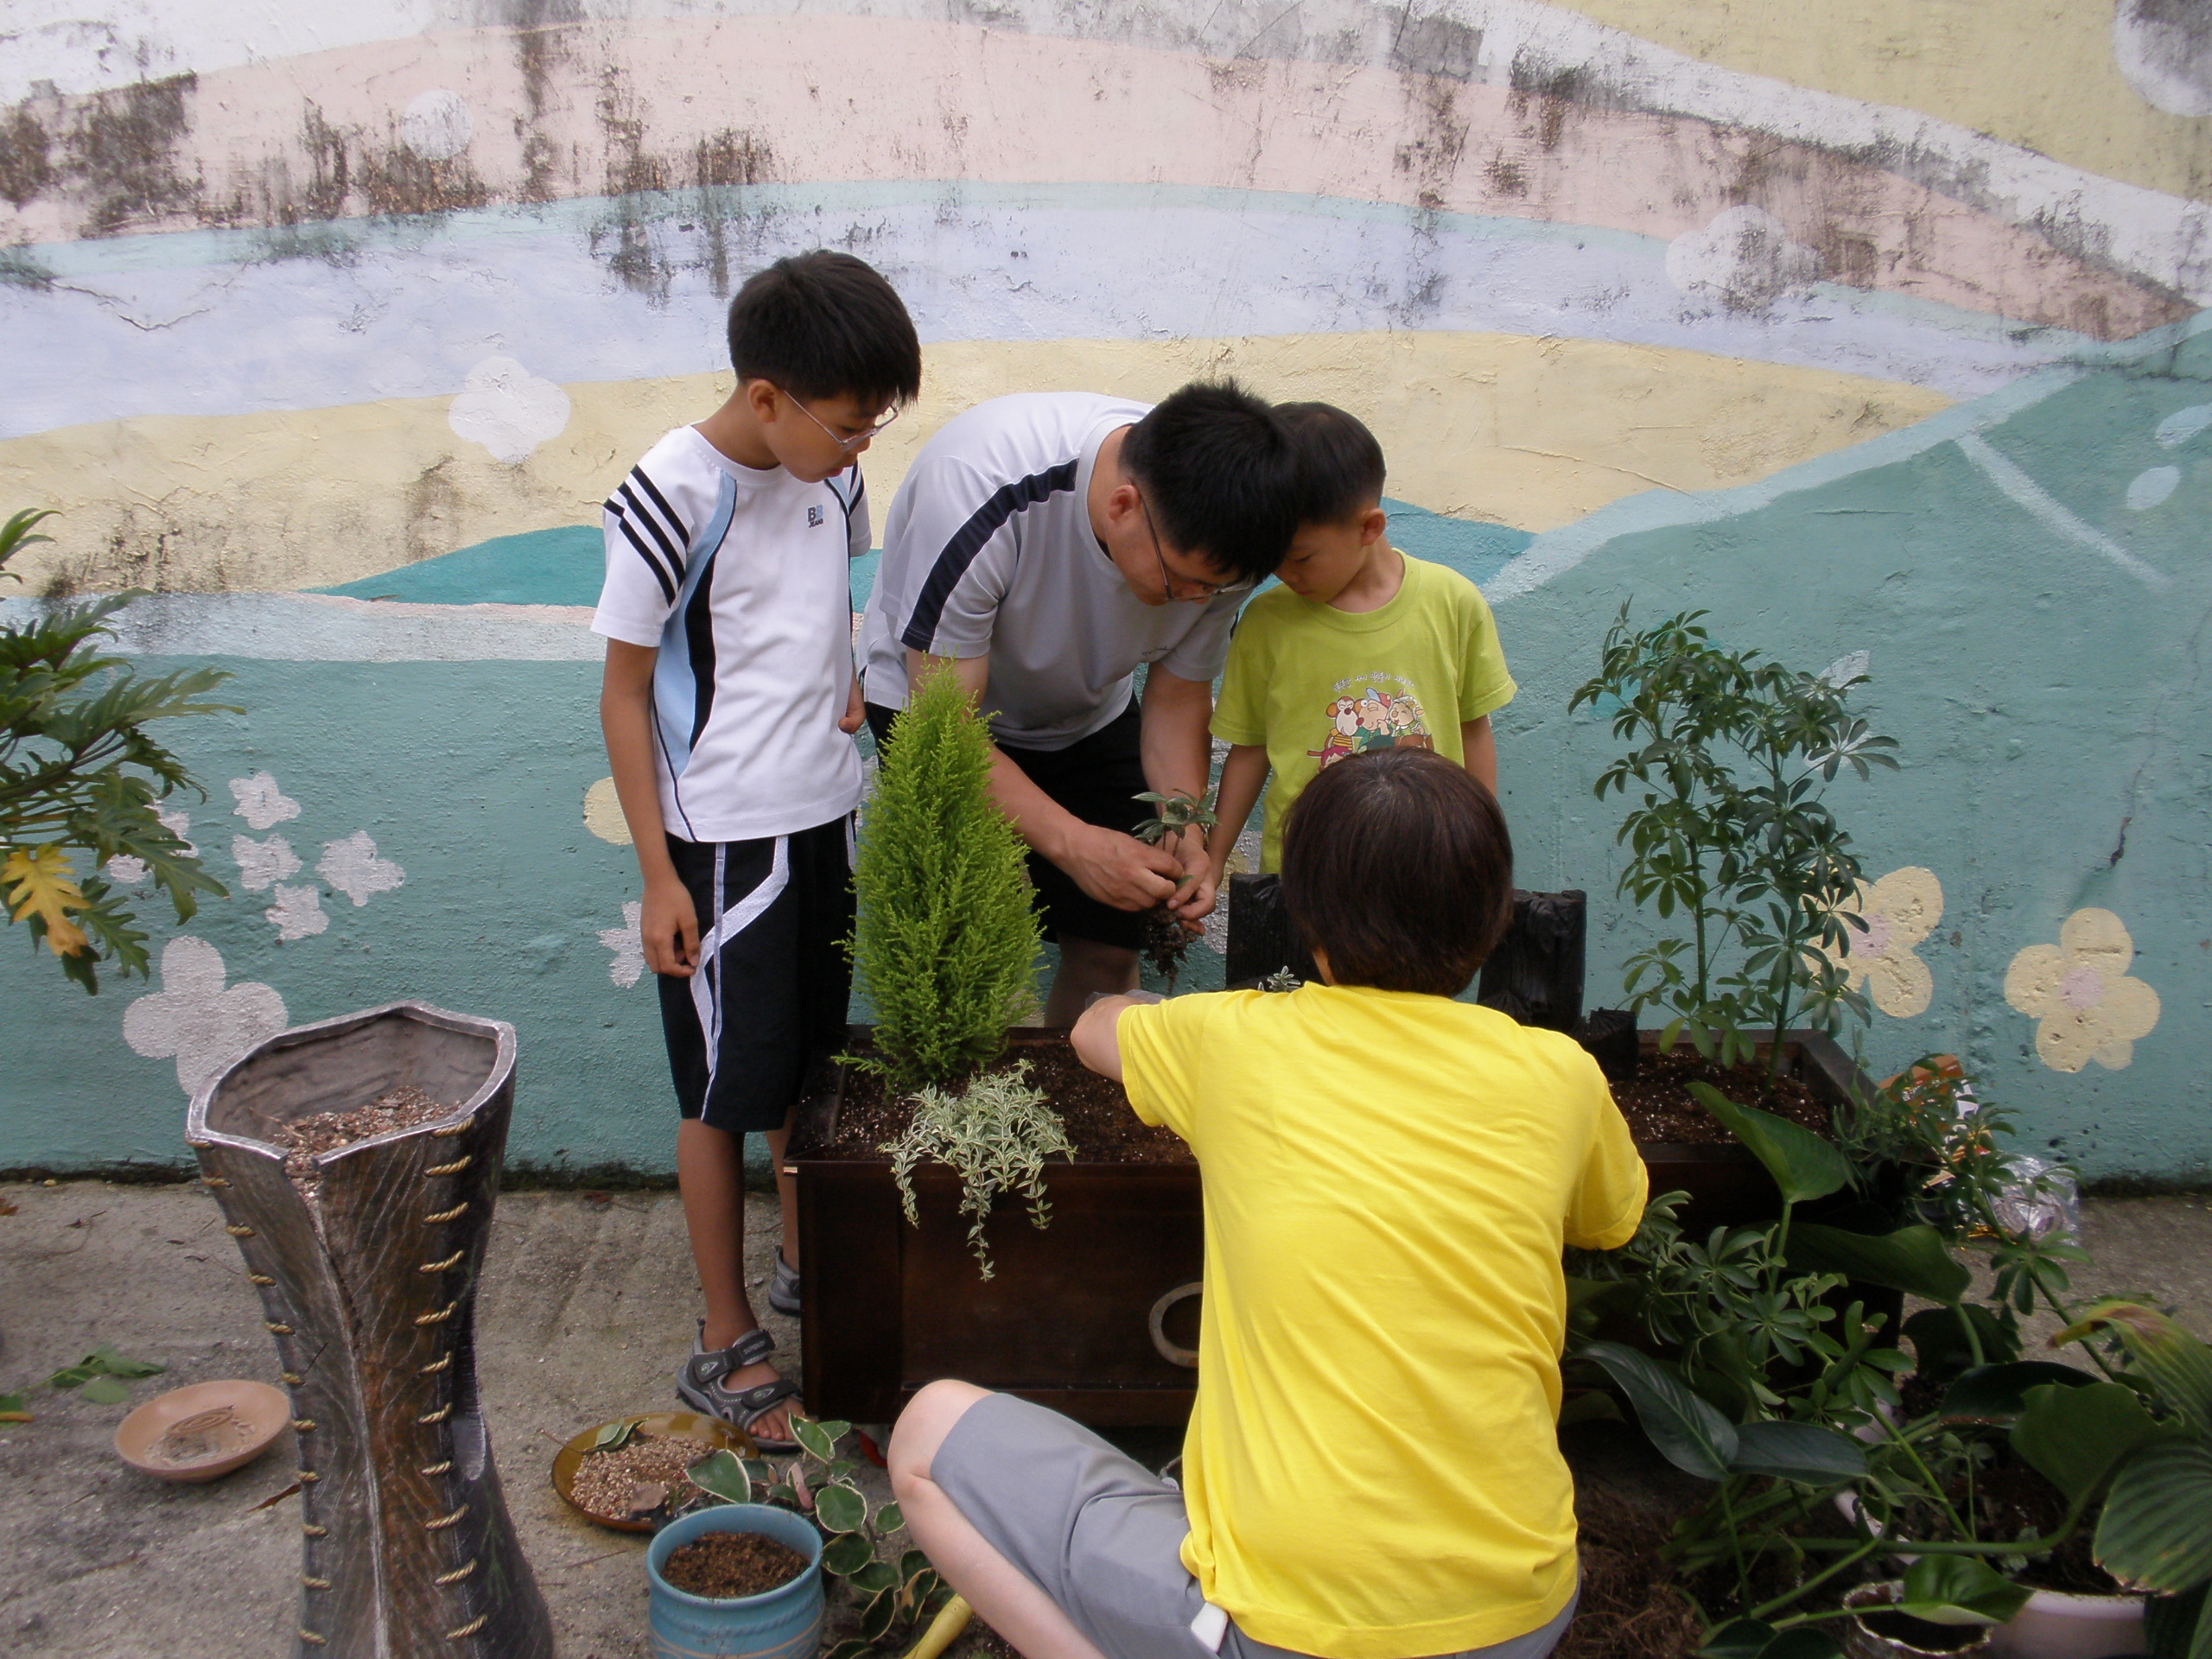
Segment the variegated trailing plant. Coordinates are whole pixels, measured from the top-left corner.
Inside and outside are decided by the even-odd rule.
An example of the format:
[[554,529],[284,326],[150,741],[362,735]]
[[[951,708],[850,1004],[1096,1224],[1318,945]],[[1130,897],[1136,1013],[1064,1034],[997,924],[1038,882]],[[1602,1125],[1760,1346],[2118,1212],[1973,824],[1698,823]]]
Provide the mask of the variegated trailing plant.
[[824,1538],[820,1565],[831,1583],[840,1584],[857,1607],[858,1636],[832,1647],[826,1659],[863,1659],[892,1637],[901,1643],[957,1599],[919,1550],[895,1545],[906,1523],[895,1501],[871,1507],[857,1482],[859,1462],[839,1449],[853,1426],[842,1421],[817,1421],[792,1415],[792,1433],[801,1450],[779,1464],[767,1459],[743,1460],[728,1450],[718,1451],[686,1471],[690,1482],[717,1501],[775,1504],[810,1517]]

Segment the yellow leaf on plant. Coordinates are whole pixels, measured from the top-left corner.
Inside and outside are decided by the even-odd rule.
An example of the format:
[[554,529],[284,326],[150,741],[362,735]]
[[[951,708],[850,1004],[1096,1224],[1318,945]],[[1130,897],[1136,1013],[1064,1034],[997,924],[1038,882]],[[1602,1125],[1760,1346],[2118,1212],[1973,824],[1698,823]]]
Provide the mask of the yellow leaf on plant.
[[11,917],[17,921],[34,912],[44,922],[47,945],[58,956],[79,954],[87,947],[86,935],[68,918],[67,911],[84,908],[86,901],[71,877],[74,874],[68,856],[60,847],[11,849],[0,870],[0,883],[6,886]]

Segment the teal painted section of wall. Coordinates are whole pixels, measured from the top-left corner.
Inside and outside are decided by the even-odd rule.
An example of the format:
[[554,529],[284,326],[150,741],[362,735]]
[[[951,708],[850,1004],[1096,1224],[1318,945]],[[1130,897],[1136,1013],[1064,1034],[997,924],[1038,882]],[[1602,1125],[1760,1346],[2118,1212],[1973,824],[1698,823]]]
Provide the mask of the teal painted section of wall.
[[524,605],[595,606],[605,571],[602,531],[596,524],[567,526],[493,539],[345,585],[314,590],[360,599],[451,604],[492,602]]
[[[1502,779],[1526,886],[1581,885],[1592,893],[1592,1001],[1617,1001],[1619,961],[1649,937],[1647,921],[1615,897],[1617,801],[1597,805],[1590,785],[1617,747],[1601,719],[1566,712],[1573,688],[1596,671],[1599,638],[1624,601],[1646,625],[1675,610],[1706,607],[1715,637],[1814,671],[1859,650],[1870,653],[1865,712],[1903,744],[1904,771],[1834,785],[1833,798],[1874,877],[1905,865],[1933,869],[1945,893],[1945,916],[1918,952],[1935,978],[1932,1006],[1912,1020],[1878,1014],[1863,1039],[1870,1064],[1886,1071],[1929,1050],[1957,1050],[2031,1132],[2094,1174],[2191,1175],[2212,1168],[2212,1121],[2201,1109],[2212,947],[2212,721],[2203,673],[2212,588],[2204,527],[2212,516],[2212,436],[2170,440],[2212,400],[2212,335],[2179,332],[2013,410],[1994,398],[1978,440],[2042,492],[2041,517],[2021,506],[1974,457],[1978,435],[1914,448],[1906,433],[1867,448],[1897,458],[1818,463],[1799,491],[1786,474],[1732,513],[1725,497],[1675,507],[1654,495],[1615,508],[1618,517],[1675,519],[1605,538],[1564,575],[1498,605],[1500,627],[1522,692],[1499,720]],[[2122,1070],[2054,1071],[2036,1057],[2037,1021],[2006,1004],[2005,975],[2018,950],[2057,940],[2068,916],[2088,906],[2117,913],[2133,937],[2133,974],[2158,992],[2162,1017]],[[2167,578],[2160,586],[2115,563],[2114,551]],[[2146,487],[2136,480],[2161,467],[2176,470]]]
[[[588,664],[296,664],[229,659],[231,696],[251,714],[196,722],[168,734],[212,792],[208,802],[188,801],[191,838],[232,893],[180,927],[164,906],[141,906],[155,953],[178,934],[204,939],[220,950],[230,984],[253,980],[276,988],[294,1025],[408,996],[516,1024],[519,1044],[519,1087],[511,1155],[520,1163],[669,1167],[674,1115],[650,975],[626,989],[610,982],[613,954],[597,938],[639,893],[633,855],[588,834],[580,811],[585,789],[606,772],[596,729],[597,668]],[[134,1053],[120,1034],[125,1008],[156,986],[108,976],[97,999],[75,988],[14,929],[0,939],[0,1143],[7,1166],[181,1162],[185,1099],[171,1061]],[[305,867],[291,881],[312,883],[322,847],[364,829],[406,880],[360,907],[320,883],[328,931],[281,944],[265,916],[272,895],[242,891],[232,839],[283,835]],[[259,832],[238,817],[226,781],[267,770],[302,811]],[[185,665],[176,659],[145,659],[149,672]]]

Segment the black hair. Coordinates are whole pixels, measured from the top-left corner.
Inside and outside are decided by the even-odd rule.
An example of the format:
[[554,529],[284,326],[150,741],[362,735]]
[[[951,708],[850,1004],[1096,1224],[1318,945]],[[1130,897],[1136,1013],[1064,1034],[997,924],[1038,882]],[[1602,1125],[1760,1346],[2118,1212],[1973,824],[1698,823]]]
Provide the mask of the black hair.
[[732,364],[741,383],[763,378],[803,402],[850,396],[868,409],[909,404],[918,395],[922,365],[917,334],[905,306],[889,283],[868,264],[847,253],[818,250],[784,258],[757,272],[743,284],[728,308],[728,333]]
[[1347,757],[1321,769],[1293,804],[1285,827],[1280,873],[1284,904],[1309,950],[1324,954],[1335,983],[1454,996],[1469,983],[1510,920],[1513,887],[1511,844],[1503,816],[1492,793],[1459,766],[1431,751],[1408,747]]
[[1275,411],[1291,435],[1300,467],[1299,516],[1300,524],[1339,524],[1380,504],[1386,474],[1383,450],[1370,429],[1355,416],[1331,404],[1308,402],[1278,404]]
[[1295,493],[1297,461],[1287,432],[1270,406],[1230,380],[1185,385],[1156,406],[1127,432],[1120,454],[1120,467],[1137,482],[1163,540],[1244,580],[1257,580],[1271,574],[1282,561],[1299,522]]

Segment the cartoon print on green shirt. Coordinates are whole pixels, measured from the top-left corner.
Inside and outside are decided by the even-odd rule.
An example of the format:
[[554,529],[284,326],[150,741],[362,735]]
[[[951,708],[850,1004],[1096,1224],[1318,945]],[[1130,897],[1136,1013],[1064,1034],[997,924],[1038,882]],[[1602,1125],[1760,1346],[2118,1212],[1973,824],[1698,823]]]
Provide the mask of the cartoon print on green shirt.
[[1411,682],[1392,674],[1361,674],[1337,682],[1332,689],[1337,694],[1327,708],[1328,729],[1321,748],[1306,751],[1323,768],[1352,753],[1396,747],[1434,748],[1421,702],[1414,694]]

